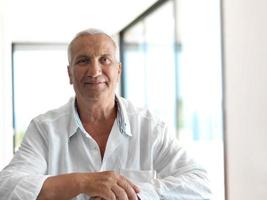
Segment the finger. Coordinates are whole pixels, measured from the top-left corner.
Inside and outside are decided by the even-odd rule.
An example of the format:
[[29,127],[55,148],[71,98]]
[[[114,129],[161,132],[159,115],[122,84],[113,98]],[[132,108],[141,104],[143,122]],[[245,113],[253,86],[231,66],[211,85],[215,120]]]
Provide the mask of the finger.
[[118,185],[116,185],[112,187],[112,191],[113,191],[115,195],[117,200],[128,200],[128,196],[125,190]]
[[100,197],[90,197],[92,198],[88,199],[89,200],[104,200]]
[[136,191],[134,189],[130,183],[130,182],[127,181],[127,179],[125,179],[119,182],[118,183],[119,186],[123,188],[126,193],[129,200],[138,200],[137,197]]
[[114,192],[110,189],[106,189],[102,188],[102,192],[97,195],[98,198],[100,198],[100,200],[116,200],[116,196]]
[[139,193],[140,192],[140,188],[136,185],[132,183],[132,182],[127,179],[125,180],[129,183],[127,184],[130,184],[132,188],[133,188],[136,193]]
[[140,192],[140,188],[136,185],[130,181],[130,180],[125,177],[122,178],[133,188],[136,193],[139,193]]
[[102,198],[98,197],[93,197],[89,198],[89,200],[100,200]]
[[120,175],[120,180],[124,181],[130,185],[132,187],[135,192],[135,193],[139,193],[140,192],[140,188],[136,185],[134,184],[128,179],[124,176]]

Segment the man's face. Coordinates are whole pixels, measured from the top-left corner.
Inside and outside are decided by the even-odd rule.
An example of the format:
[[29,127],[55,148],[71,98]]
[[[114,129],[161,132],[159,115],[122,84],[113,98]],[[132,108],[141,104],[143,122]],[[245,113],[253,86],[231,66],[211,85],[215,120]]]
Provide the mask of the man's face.
[[96,101],[102,99],[114,98],[115,91],[117,83],[120,77],[121,71],[121,65],[117,60],[115,56],[116,50],[113,41],[107,36],[103,34],[97,34],[95,35],[86,35],[78,37],[73,43],[71,50],[71,54],[68,69],[69,79],[71,84],[73,84],[77,99],[82,99],[86,101]]

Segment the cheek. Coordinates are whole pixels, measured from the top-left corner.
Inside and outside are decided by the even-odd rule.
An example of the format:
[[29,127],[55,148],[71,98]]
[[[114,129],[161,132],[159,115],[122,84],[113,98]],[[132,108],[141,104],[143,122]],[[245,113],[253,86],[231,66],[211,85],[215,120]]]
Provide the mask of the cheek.
[[113,72],[112,75],[112,79],[114,83],[117,83],[119,80],[119,74],[118,76],[117,72]]
[[73,79],[76,80],[81,80],[84,74],[83,70],[79,69],[80,70],[77,69],[73,71]]
[[113,71],[109,73],[110,76],[114,82],[118,82],[120,78],[120,71],[119,73],[118,69],[114,70],[111,70]]

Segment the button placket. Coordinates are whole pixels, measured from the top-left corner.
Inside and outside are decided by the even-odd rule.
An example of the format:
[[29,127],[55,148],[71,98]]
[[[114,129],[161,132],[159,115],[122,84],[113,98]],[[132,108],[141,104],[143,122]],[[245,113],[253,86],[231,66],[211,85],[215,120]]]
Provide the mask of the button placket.
[[97,143],[96,142],[89,134],[84,134],[85,142],[86,140],[87,148],[89,149],[90,155],[90,159],[92,163],[91,164],[95,167],[93,168],[97,171],[100,170],[102,164],[102,160],[100,150]]
[[90,150],[92,154],[92,157],[94,161],[95,169],[100,170],[102,164],[102,160],[100,150],[97,143],[92,139],[90,139]]

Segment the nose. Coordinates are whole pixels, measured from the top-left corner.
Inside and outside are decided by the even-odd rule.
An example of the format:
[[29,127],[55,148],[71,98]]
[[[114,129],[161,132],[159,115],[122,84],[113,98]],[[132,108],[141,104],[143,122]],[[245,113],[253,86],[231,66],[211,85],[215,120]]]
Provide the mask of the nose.
[[102,74],[102,70],[101,65],[97,60],[94,60],[94,62],[93,60],[89,66],[88,65],[87,76],[93,77],[96,77]]

